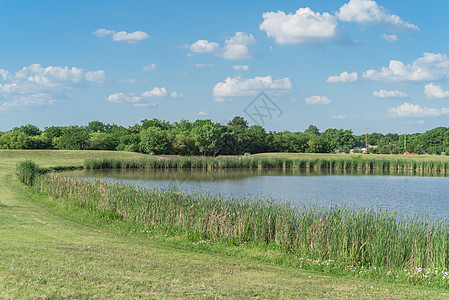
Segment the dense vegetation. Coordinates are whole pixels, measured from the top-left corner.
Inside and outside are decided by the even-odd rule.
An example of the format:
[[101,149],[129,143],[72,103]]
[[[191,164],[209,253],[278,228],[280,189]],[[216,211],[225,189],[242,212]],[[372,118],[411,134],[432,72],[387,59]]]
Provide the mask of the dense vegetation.
[[[77,150],[114,150],[157,154],[202,155],[212,156],[221,155],[240,155],[246,153],[280,152],[303,153],[319,153],[342,152],[349,153],[350,149],[360,153],[360,147],[365,147],[366,135],[357,136],[350,130],[330,128],[321,133],[316,126],[311,125],[304,131],[292,132],[288,131],[276,132],[267,132],[263,127],[255,125],[249,126],[246,120],[241,117],[235,117],[226,124],[215,123],[210,120],[197,120],[193,122],[185,120],[172,123],[156,119],[149,120],[145,119],[139,124],[126,128],[122,126],[106,124],[98,121],[91,122],[86,126],[51,126],[41,130],[36,126],[29,124],[4,132],[0,132],[0,149],[54,149]],[[367,135],[367,144],[374,147],[367,150],[372,153],[397,154],[407,151],[419,154],[436,154],[449,153],[449,128],[439,127],[423,133],[417,133],[408,135],[372,133]]]
[[117,158],[86,159],[84,163],[84,168],[89,169],[183,169],[187,168],[216,169],[229,169],[236,168],[259,169],[281,168],[286,169],[331,170],[331,171],[338,170],[346,171],[355,170],[363,170],[368,172],[379,171],[391,173],[400,172],[448,174],[449,170],[449,159],[438,159],[434,156],[406,157],[408,156],[364,156],[360,154],[354,155],[335,155],[317,154],[311,155],[301,154],[297,154],[297,157],[249,156],[251,157],[197,157],[193,156],[183,157],[174,157],[167,159],[163,159],[152,156],[143,157],[138,159],[115,159]]
[[339,270],[356,274],[368,272],[386,276],[396,280],[447,288],[447,266],[449,262],[449,223],[444,220],[433,220],[426,217],[399,217],[395,213],[374,209],[350,209],[342,206],[322,208],[314,207],[295,207],[287,203],[280,203],[266,199],[254,200],[243,198],[231,198],[220,195],[215,196],[205,193],[185,193],[172,189],[149,189],[130,186],[118,183],[107,183],[99,180],[91,182],[53,173],[40,175],[34,164],[29,171],[36,173],[36,181],[34,185],[38,190],[64,201],[76,201],[77,205],[95,214],[99,213],[109,219],[126,222],[130,221],[151,228],[161,227],[173,232],[184,232],[191,241],[199,243],[213,243],[217,241],[227,241],[235,245],[272,245],[296,258],[299,267],[310,265],[314,268],[335,272]]

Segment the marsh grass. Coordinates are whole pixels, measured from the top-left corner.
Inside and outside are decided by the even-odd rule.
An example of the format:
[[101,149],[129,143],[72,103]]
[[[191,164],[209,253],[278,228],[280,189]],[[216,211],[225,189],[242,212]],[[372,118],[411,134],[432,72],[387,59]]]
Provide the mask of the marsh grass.
[[36,185],[40,191],[61,199],[76,199],[78,205],[88,210],[101,212],[125,220],[147,225],[162,226],[185,232],[192,241],[211,240],[225,240],[237,245],[244,243],[260,243],[268,245],[275,245],[296,256],[323,260],[335,260],[341,264],[362,267],[381,267],[397,270],[416,268],[431,269],[446,269],[449,261],[449,223],[445,220],[432,219],[422,216],[399,217],[397,213],[374,208],[349,208],[345,206],[319,207],[296,207],[290,204],[267,199],[258,200],[243,198],[233,198],[221,195],[213,195],[205,193],[185,193],[171,188],[165,189],[149,189],[116,182],[108,183],[98,180],[88,182],[81,179],[51,173],[40,177]]
[[260,169],[280,168],[289,169],[294,168],[314,170],[354,170],[394,172],[406,172],[422,174],[438,174],[443,175],[447,173],[449,169],[449,160],[444,160],[437,157],[416,157],[365,155],[337,155],[315,156],[298,156],[293,158],[279,156],[233,157],[185,157],[161,158],[150,156],[145,156],[138,159],[120,159],[112,158],[90,159],[85,160],[84,165],[85,169],[165,169],[172,168],[179,169],[190,168],[213,169],[241,168]]

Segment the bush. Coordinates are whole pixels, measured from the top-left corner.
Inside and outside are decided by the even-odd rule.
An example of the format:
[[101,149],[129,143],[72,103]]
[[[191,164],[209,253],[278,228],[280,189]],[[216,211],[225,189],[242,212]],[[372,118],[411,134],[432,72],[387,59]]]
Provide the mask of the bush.
[[35,177],[39,172],[39,168],[34,162],[30,160],[26,160],[18,163],[17,168],[18,173],[20,181],[25,184],[31,186],[33,185]]

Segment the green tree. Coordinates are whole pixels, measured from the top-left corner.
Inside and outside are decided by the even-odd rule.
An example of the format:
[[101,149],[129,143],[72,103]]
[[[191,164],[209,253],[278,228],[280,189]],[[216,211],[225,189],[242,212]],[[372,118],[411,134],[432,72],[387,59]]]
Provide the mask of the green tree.
[[151,126],[146,129],[141,131],[140,135],[141,139],[141,143],[140,148],[142,152],[152,154],[150,153],[157,154],[169,154],[171,146],[170,143],[170,135],[168,131],[164,130],[159,127]]
[[57,139],[57,149],[74,150],[83,150],[88,149],[89,131],[88,129],[82,126],[69,126],[63,128],[61,136]]
[[[220,152],[219,145],[219,141],[221,134],[223,130],[221,125],[212,123],[210,120],[202,120],[206,122],[195,122],[194,127],[191,132],[191,137],[197,149],[199,154],[206,155],[215,155]],[[201,119],[197,121],[202,121]]]

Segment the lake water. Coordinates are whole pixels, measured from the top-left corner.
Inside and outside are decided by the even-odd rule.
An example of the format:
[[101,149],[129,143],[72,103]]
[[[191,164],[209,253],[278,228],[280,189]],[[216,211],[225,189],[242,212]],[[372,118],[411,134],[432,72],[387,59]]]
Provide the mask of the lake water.
[[327,206],[333,204],[345,204],[350,207],[354,206],[377,207],[396,210],[401,214],[416,213],[437,217],[449,218],[449,177],[426,176],[386,175],[363,174],[354,172],[341,173],[321,172],[312,172],[301,170],[256,170],[238,169],[236,170],[221,170],[215,171],[193,170],[92,170],[72,172],[69,174],[91,178],[100,178],[108,180],[123,180],[130,183],[150,187],[171,186],[186,191],[203,191],[216,194],[221,193],[229,195],[241,195],[253,198],[263,195],[266,199],[272,197],[279,201],[287,201],[302,205],[314,205]]

